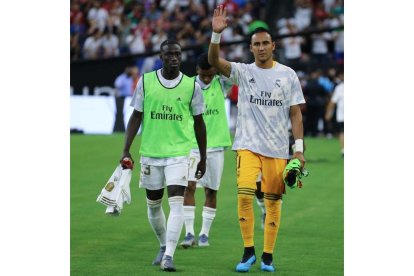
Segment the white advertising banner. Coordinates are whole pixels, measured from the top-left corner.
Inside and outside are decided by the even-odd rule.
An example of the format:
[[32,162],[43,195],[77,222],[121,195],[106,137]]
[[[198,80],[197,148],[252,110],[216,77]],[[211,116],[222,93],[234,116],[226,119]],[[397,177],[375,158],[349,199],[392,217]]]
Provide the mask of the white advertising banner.
[[114,128],[116,108],[114,97],[100,96],[82,96],[72,95],[70,98],[70,129],[77,129],[82,131],[86,134],[112,134]]

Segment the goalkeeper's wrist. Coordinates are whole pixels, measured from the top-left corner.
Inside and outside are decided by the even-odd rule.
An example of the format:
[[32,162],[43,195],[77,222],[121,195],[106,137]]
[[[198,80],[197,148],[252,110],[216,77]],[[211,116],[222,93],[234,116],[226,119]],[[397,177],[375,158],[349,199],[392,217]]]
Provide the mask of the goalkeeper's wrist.
[[304,150],[303,143],[303,139],[296,139],[295,142],[295,152],[299,152],[303,153],[303,148]]
[[217,33],[213,31],[212,33],[211,42],[213,44],[220,44],[221,34],[222,33]]

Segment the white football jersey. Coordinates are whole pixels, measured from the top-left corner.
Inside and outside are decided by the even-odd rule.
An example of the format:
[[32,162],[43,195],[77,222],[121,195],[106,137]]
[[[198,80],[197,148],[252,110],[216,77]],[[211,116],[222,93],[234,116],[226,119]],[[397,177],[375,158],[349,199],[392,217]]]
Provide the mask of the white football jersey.
[[289,113],[290,106],[305,103],[303,94],[299,80],[293,69],[277,62],[271,69],[264,69],[257,67],[255,63],[249,64],[231,62],[231,72],[230,79],[234,81],[238,86],[238,113],[235,137],[232,150],[246,149],[268,157],[285,159],[289,159],[289,141],[288,126],[290,119]]

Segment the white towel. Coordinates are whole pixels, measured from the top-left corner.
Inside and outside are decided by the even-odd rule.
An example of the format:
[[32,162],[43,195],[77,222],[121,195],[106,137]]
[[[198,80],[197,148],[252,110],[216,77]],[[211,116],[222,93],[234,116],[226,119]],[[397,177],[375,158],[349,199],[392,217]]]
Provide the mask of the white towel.
[[130,188],[130,184],[132,173],[132,169],[122,169],[121,165],[118,165],[112,175],[106,183],[96,201],[103,204],[107,207],[106,213],[112,213],[116,210],[120,213],[122,209],[125,202],[130,204],[131,200]]

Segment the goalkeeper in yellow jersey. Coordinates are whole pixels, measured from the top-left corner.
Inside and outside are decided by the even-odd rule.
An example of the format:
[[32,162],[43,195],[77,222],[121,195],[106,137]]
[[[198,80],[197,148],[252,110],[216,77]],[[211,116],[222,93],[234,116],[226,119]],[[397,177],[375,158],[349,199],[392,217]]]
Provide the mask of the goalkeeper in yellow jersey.
[[303,167],[305,163],[303,152],[303,129],[302,114],[299,105],[305,102],[298,78],[294,70],[273,60],[273,52],[276,46],[271,34],[267,29],[258,28],[252,32],[250,40],[250,49],[254,57],[254,62],[250,64],[232,62],[219,58],[221,33],[227,26],[226,12],[222,4],[214,10],[212,22],[212,36],[208,54],[208,61],[222,74],[237,84],[239,88],[238,109],[238,116],[234,141],[232,149],[237,152],[238,218],[244,245],[244,251],[241,261],[236,267],[236,272],[247,272],[256,261],[256,256],[254,240],[254,223],[253,200],[255,193],[258,174],[262,174],[261,188],[264,193],[264,199],[266,214],[264,229],[264,239],[263,252],[261,256],[261,270],[271,272],[276,271],[273,262],[273,254],[280,223],[282,194],[286,191],[283,179],[283,172],[289,158],[289,138],[288,129],[290,121],[295,142],[295,150],[293,157],[298,160],[299,164]]

